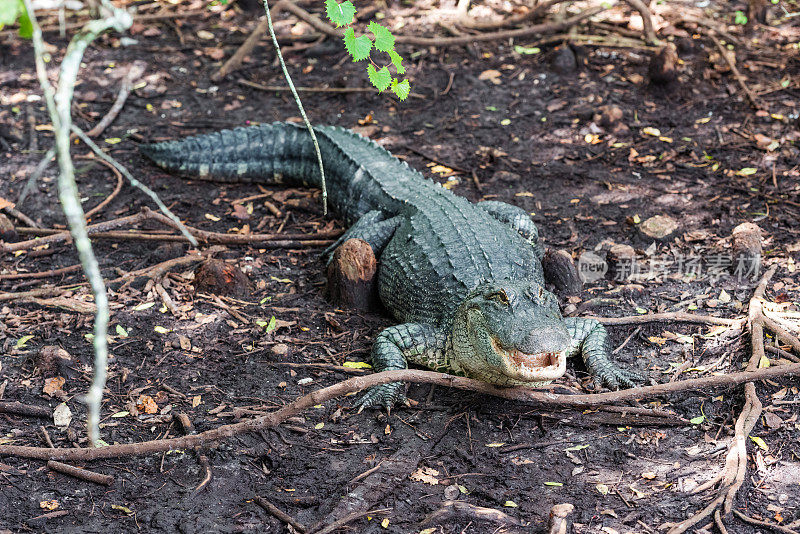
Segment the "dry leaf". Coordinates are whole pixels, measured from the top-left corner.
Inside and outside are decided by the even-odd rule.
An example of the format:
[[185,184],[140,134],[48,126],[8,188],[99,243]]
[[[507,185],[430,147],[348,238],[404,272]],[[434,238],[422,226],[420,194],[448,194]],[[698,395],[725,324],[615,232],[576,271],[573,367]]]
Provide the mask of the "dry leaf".
[[439,475],[439,471],[428,467],[420,467],[413,473],[408,477],[412,480],[425,483],[431,485],[438,485],[439,481],[437,477]]
[[49,396],[53,397],[57,392],[61,392],[62,388],[65,383],[65,379],[59,375],[55,377],[46,379],[43,389],[43,393]]
[[136,406],[139,411],[145,413],[150,414],[154,414],[158,413],[158,407],[152,397],[148,395],[141,395],[136,402]]

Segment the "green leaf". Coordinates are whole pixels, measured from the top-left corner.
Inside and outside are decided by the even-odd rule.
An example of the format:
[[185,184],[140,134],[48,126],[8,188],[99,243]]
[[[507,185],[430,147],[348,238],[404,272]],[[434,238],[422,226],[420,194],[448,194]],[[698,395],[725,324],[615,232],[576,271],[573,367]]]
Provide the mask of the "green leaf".
[[392,79],[392,90],[397,96],[403,102],[408,96],[410,92],[410,82],[406,79],[398,83],[396,79]]
[[747,168],[743,168],[735,173],[736,174],[740,176],[747,176],[755,174],[758,170],[755,168],[745,167]]
[[345,48],[352,57],[354,62],[365,59],[369,56],[372,46],[372,42],[366,34],[356,38],[353,28],[348,28],[345,32],[343,39],[344,40]]
[[370,82],[381,92],[388,88],[391,84],[392,78],[386,66],[377,71],[373,65],[368,65],[367,71]]
[[118,335],[123,338],[125,338],[129,337],[129,335],[127,331],[122,326],[118,324],[117,326],[116,324],[115,330],[117,334]]
[[[405,69],[402,65],[403,58],[394,50],[390,50],[387,52],[390,58],[392,63],[395,67],[398,74],[405,74]],[[376,41],[376,48],[377,46],[377,39]]]
[[18,339],[16,343],[16,348],[24,348],[28,341],[32,340],[34,336],[34,335],[25,335]]
[[537,47],[527,47],[516,45],[514,47],[515,52],[522,55],[528,55],[539,54],[541,51],[541,49]]
[[748,19],[746,15],[745,15],[743,11],[737,10],[735,13],[734,23],[738,25],[746,25],[748,21]]
[[699,425],[705,421],[705,415],[701,415],[690,419],[690,423],[695,425]]
[[326,0],[325,2],[327,17],[338,27],[351,24],[356,13],[356,9],[350,0],[344,2],[339,4],[334,0]]
[[558,487],[562,487],[563,485],[563,483],[558,482],[546,481],[545,480],[544,485]]
[[373,21],[369,21],[368,30],[375,36],[374,45],[377,50],[388,53],[394,49],[395,42],[395,38],[391,33],[387,27]]
[[760,448],[765,451],[765,452],[769,450],[769,448],[765,441],[761,438],[757,436],[750,436],[750,439]]
[[272,331],[276,328],[277,324],[277,319],[273,315],[269,321],[258,320],[256,323],[259,326],[265,328],[266,334]]
[[[23,2],[20,0],[19,28],[18,33],[20,37],[28,39],[32,38],[33,34],[33,26],[30,19],[27,11],[24,6]],[[4,0],[0,0],[1,3]]]
[[17,0],[0,0],[0,28],[5,25],[13,24],[16,20],[21,6],[23,5],[21,1]]

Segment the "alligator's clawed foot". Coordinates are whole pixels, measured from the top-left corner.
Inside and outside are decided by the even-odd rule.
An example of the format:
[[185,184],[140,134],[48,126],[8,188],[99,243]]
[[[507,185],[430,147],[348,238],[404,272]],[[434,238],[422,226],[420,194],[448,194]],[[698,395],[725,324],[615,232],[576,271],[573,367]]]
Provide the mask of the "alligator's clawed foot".
[[354,403],[353,407],[358,409],[359,414],[366,408],[384,408],[389,412],[396,403],[406,403],[405,386],[404,382],[394,382],[371,387],[360,399]]
[[612,390],[628,389],[638,387],[639,383],[647,382],[647,378],[639,373],[621,368],[615,365],[604,370],[596,376],[594,382],[597,387],[605,386]]

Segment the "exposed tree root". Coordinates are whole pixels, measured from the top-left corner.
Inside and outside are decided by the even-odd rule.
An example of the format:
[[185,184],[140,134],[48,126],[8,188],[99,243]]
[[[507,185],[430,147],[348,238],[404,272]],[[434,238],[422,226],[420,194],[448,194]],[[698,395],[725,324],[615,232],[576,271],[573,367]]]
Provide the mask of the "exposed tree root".
[[[720,530],[725,529],[719,509],[721,505],[724,516],[730,515],[733,507],[733,500],[745,479],[747,467],[747,439],[757,422],[762,410],[762,405],[757,395],[755,386],[751,381],[744,385],[745,402],[741,412],[735,423],[735,435],[727,453],[724,468],[715,478],[696,488],[694,493],[698,493],[718,484],[717,494],[707,506],[682,522],[672,525],[667,534],[679,534],[685,532],[702,521],[714,516]],[[767,285],[777,269],[777,265],[773,265],[762,277],[749,303],[747,323],[750,331],[752,352],[745,372],[754,372],[758,370],[759,364],[765,357],[764,340],[764,327],[771,328],[763,313],[763,301]]]

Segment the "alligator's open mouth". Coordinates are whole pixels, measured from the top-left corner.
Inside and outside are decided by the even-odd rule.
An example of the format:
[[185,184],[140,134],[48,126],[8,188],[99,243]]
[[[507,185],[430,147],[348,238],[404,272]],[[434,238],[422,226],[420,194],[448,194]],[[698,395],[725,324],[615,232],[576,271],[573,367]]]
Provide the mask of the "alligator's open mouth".
[[566,370],[566,351],[559,352],[525,353],[516,349],[505,349],[497,339],[492,336],[491,340],[494,351],[505,361],[507,370],[515,374],[514,378],[530,381],[551,381],[560,378]]

